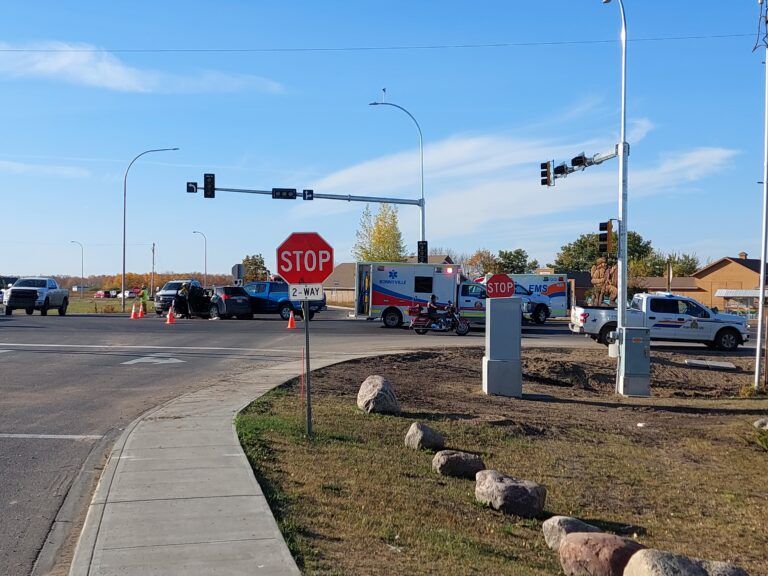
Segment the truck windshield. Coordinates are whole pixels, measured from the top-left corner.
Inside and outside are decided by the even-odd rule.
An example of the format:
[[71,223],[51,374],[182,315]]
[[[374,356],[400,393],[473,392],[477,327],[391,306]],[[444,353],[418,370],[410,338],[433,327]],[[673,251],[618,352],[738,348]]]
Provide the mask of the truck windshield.
[[47,285],[46,280],[40,279],[20,279],[12,286],[17,287],[22,287],[45,288]]
[[181,288],[182,284],[181,282],[169,282],[164,285],[162,290],[165,291],[177,291]]

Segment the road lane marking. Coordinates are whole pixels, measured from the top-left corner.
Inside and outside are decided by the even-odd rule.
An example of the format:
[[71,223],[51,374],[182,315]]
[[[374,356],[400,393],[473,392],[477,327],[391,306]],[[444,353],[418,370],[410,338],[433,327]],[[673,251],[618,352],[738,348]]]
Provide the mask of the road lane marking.
[[97,440],[103,437],[100,435],[68,435],[46,434],[8,434],[0,433],[0,438],[4,438],[13,439],[17,438],[24,439],[53,439],[76,440]]
[[12,343],[0,342],[0,346],[27,347],[50,348],[65,348],[129,350],[133,349],[140,350],[179,350],[183,351],[187,350],[200,351],[232,351],[255,352],[295,352],[296,348],[288,349],[248,348],[234,347],[211,347],[189,346],[159,346],[137,345],[98,345],[76,344],[54,344],[22,343]]
[[170,357],[154,356],[146,356],[120,363],[123,365],[132,365],[141,363],[160,364],[172,364],[183,363],[186,361]]
[[11,352],[11,350],[0,350],[0,354],[8,352]]

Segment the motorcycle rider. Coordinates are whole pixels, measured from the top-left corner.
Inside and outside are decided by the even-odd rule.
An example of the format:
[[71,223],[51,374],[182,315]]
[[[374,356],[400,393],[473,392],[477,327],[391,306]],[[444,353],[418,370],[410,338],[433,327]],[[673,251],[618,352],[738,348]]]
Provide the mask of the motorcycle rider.
[[440,317],[439,310],[441,309],[437,302],[437,298],[435,294],[432,294],[429,301],[427,305],[427,313],[429,318],[432,323],[432,327],[436,328]]

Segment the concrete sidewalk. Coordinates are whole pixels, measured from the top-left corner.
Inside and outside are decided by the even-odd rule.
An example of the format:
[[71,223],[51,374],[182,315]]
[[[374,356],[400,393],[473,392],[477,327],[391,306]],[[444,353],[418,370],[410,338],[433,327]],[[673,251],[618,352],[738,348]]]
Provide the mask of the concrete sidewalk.
[[[126,429],[113,448],[89,508],[70,571],[70,576],[141,575],[296,575],[300,573],[285,543],[236,436],[232,420],[239,410],[272,388],[300,373],[301,363],[297,361],[256,368],[252,376],[222,383],[168,402],[136,420]],[[351,357],[347,355],[337,358],[327,355],[321,360],[313,361],[313,370]]]

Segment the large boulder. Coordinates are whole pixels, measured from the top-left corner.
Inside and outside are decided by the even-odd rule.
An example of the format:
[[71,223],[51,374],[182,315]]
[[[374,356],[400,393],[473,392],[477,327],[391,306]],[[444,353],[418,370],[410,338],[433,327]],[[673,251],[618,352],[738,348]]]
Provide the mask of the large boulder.
[[478,502],[489,505],[494,509],[509,514],[527,518],[533,518],[539,516],[544,508],[546,497],[546,487],[531,481],[519,479],[505,475],[495,470],[482,470],[476,473],[476,482],[475,495]]
[[721,562],[707,561],[665,551],[649,549],[639,551],[631,557],[624,570],[623,576],[666,576],[670,575],[679,576],[748,576],[744,570],[732,564]]
[[452,450],[441,450],[435,454],[432,463],[432,469],[442,475],[474,479],[477,473],[485,469],[485,464],[479,456],[474,454]]
[[399,414],[401,410],[392,384],[384,377],[377,375],[373,375],[366,378],[359,390],[357,398],[357,406],[362,410],[369,413],[382,413]]
[[584,522],[576,518],[564,516],[554,516],[543,522],[542,529],[547,546],[554,551],[558,551],[561,541],[567,534],[579,532],[601,532],[600,528]]
[[405,446],[420,450],[418,449],[441,450],[444,446],[444,438],[440,433],[426,425],[415,421],[410,427],[405,438]]
[[572,533],[565,536],[561,541],[559,549],[560,562],[564,573],[568,576],[622,576],[626,565],[634,554],[645,547],[633,540],[606,533]]
[[753,423],[753,426],[759,430],[768,430],[768,418],[760,418]]

